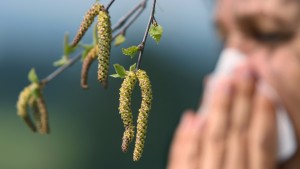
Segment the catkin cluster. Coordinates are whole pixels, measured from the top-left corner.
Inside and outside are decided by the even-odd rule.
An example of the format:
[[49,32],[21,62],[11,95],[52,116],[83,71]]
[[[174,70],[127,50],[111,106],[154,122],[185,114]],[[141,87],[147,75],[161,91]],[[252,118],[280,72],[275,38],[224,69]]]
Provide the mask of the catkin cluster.
[[107,11],[103,8],[102,8],[99,13],[97,26],[98,34],[98,44],[99,48],[98,55],[98,62],[99,60],[98,67],[98,79],[102,85],[102,86],[106,88],[107,87],[109,63],[110,58],[110,54],[112,35],[111,24],[110,17]]
[[151,84],[148,76],[144,70],[139,70],[135,72],[132,71],[128,72],[121,86],[120,91],[120,103],[119,110],[124,124],[125,130],[123,137],[122,149],[125,153],[128,149],[128,147],[134,136],[134,129],[132,112],[131,107],[131,97],[133,89],[137,80],[139,81],[139,85],[141,89],[142,97],[141,108],[140,106],[139,113],[137,123],[137,132],[135,146],[133,156],[133,161],[138,161],[141,157],[143,151],[146,135],[148,115],[151,108],[152,97],[152,93]]
[[101,8],[105,8],[101,4],[97,2],[98,3],[93,4],[92,6],[84,16],[84,18],[75,37],[73,41],[71,46],[73,47],[77,45],[86,32],[93,22],[95,17],[99,14]]
[[97,40],[97,47],[94,47],[90,52],[87,57],[84,61],[82,66],[81,79],[81,86],[84,88],[88,88],[87,81],[87,76],[90,65],[94,61],[96,56],[95,53],[97,53],[99,63],[98,66],[98,79],[103,87],[107,88],[108,78],[108,74],[110,54],[112,35],[110,16],[103,5],[97,2],[88,10],[88,11],[85,15],[83,20],[77,33],[71,45],[74,48],[79,42],[93,22],[95,17],[98,15],[97,30],[98,39]]
[[[17,104],[17,113],[25,122],[34,133],[37,129],[41,134],[47,134],[50,132],[48,118],[48,114],[45,102],[39,85],[35,83],[32,84],[24,88],[22,92],[20,93],[19,98]],[[32,111],[34,116],[35,121],[35,125],[33,122],[30,117],[28,113],[28,108],[31,108]]]
[[99,46],[97,45],[95,45],[88,53],[85,58],[82,65],[81,76],[81,84],[82,88],[87,89],[88,87],[87,80],[88,82],[88,72],[91,65],[96,59],[98,55],[99,50]]

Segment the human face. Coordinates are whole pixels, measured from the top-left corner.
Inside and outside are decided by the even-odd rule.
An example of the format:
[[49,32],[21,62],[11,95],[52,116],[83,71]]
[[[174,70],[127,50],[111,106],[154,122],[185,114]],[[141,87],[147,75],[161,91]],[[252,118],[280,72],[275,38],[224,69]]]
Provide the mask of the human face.
[[225,47],[236,48],[248,56],[247,61],[252,65],[254,73],[260,78],[271,84],[278,92],[290,115],[297,133],[298,141],[300,140],[300,122],[296,120],[300,119],[300,62],[300,19],[300,1],[296,0],[219,0],[216,15],[216,24],[222,37],[224,38]]

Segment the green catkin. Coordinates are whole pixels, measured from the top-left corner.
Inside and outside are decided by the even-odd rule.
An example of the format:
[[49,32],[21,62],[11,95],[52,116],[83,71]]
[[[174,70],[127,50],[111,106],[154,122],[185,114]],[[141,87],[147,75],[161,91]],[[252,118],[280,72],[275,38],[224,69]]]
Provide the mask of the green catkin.
[[35,122],[36,127],[39,132],[40,132],[42,127],[41,121],[40,117],[41,119],[41,116],[37,105],[36,98],[37,97],[31,96],[28,103],[30,108],[31,108]]
[[97,16],[101,8],[104,8],[103,5],[102,5],[97,2],[98,3],[93,4],[93,5],[88,11],[85,15],[83,20],[77,33],[71,45],[73,47],[75,47],[79,42],[93,22],[95,17]]
[[126,76],[121,86],[120,91],[120,95],[119,102],[120,100],[119,108],[119,112],[123,121],[124,127],[125,129],[122,140],[123,140],[122,145],[121,147],[123,152],[126,152],[128,149],[129,145],[133,139],[134,135],[134,131],[133,118],[131,107],[131,98],[132,92],[136,83],[137,79],[135,73],[132,71],[130,71]]
[[36,128],[29,115],[28,114],[28,103],[32,93],[32,91],[35,86],[36,85],[32,84],[24,88],[19,95],[19,97],[17,103],[17,113],[24,121],[30,129],[34,132],[36,132]]
[[82,65],[81,76],[81,87],[85,89],[89,88],[88,87],[87,80],[88,82],[88,72],[91,65],[96,59],[98,55],[99,50],[99,46],[97,45],[95,45],[88,53],[84,60]]
[[40,89],[40,87],[37,92],[38,92],[38,97],[36,99],[37,107],[40,113],[39,116],[40,114],[40,122],[41,126],[39,130],[40,133],[43,134],[49,134],[50,132],[49,121],[48,116],[48,112],[47,110],[45,101],[42,93]]
[[108,74],[110,55],[111,43],[112,37],[111,24],[110,17],[107,11],[103,8],[102,8],[99,13],[97,26],[98,34],[98,44],[99,48],[98,55],[98,79],[104,88],[107,88]]
[[140,159],[143,152],[144,145],[146,136],[147,124],[147,123],[149,112],[151,108],[152,97],[152,93],[151,84],[148,76],[145,71],[139,69],[136,73],[137,78],[139,82],[139,85],[141,89],[142,99],[141,106],[139,110],[139,113],[137,123],[137,133],[136,138],[135,147],[133,155],[133,159],[134,161],[138,161]]

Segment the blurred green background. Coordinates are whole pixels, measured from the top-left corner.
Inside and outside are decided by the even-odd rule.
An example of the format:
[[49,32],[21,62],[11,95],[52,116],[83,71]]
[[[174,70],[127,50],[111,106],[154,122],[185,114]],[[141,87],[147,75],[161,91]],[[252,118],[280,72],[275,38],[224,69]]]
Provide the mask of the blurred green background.
[[[45,0],[41,1],[31,0],[22,1],[16,0],[0,0],[0,7],[0,107],[0,169],[93,169],[97,168],[106,169],[133,169],[137,168],[150,169],[163,169],[166,165],[169,147],[173,133],[183,111],[189,108],[196,109],[201,95],[203,77],[212,70],[222,46],[215,33],[213,23],[213,5],[203,0],[158,0],[156,19],[164,28],[164,34],[159,46],[152,39],[148,40],[142,65],[143,69],[147,70],[153,84],[154,101],[149,120],[147,137],[143,156],[139,162],[132,162],[133,145],[126,154],[122,153],[120,147],[123,128],[118,109],[118,96],[121,80],[110,78],[108,90],[104,90],[96,80],[96,63],[91,69],[89,81],[90,89],[86,92],[79,87],[81,66],[79,62],[48,84],[44,92],[45,97],[50,114],[51,135],[47,136],[32,133],[17,116],[15,106],[19,92],[28,84],[27,74],[31,67],[35,67],[39,76],[44,77],[54,70],[52,63],[62,55],[62,39],[67,30],[72,38],[77,30],[84,14],[95,0]],[[121,48],[137,44],[141,41],[151,9],[147,9],[142,16],[129,30],[127,34],[127,42],[120,47],[112,47],[111,63],[119,63],[127,67],[135,61],[121,54]],[[139,0],[117,0],[111,8],[112,22],[114,23]],[[135,119],[140,103],[140,92],[137,87],[132,100]],[[91,42],[91,30],[82,41]],[[112,66],[109,74],[114,73]],[[105,5],[109,0],[102,0]]]

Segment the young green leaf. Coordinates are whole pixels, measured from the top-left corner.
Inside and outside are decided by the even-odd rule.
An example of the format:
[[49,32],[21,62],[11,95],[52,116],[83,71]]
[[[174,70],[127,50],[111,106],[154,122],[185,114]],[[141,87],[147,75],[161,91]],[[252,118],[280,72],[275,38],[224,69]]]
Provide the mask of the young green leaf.
[[85,59],[87,55],[91,50],[94,46],[95,45],[88,45],[80,44],[80,46],[84,49],[82,53],[82,60],[84,60]]
[[125,42],[126,40],[125,36],[122,34],[121,34],[116,37],[114,45],[117,46],[118,46]]
[[71,54],[77,49],[78,45],[77,45],[73,47],[69,44],[69,35],[67,32],[64,37],[64,44],[63,42],[64,47],[63,56],[58,60],[53,63],[53,66],[58,67],[65,65],[69,60],[70,56],[70,54]]
[[95,45],[97,45],[98,41],[97,32],[97,24],[95,24],[93,31],[93,43],[91,44],[83,44],[79,43],[79,46],[83,48],[84,49],[82,53],[82,60],[84,60],[88,54]]
[[135,71],[136,67],[136,63],[132,65],[131,65],[129,70],[131,71]]
[[118,74],[114,74],[110,75],[111,77],[116,78],[123,78]]
[[156,25],[152,24],[149,31],[150,36],[155,40],[157,44],[159,43],[163,33],[163,29],[161,25]]
[[58,67],[65,65],[67,62],[68,64],[69,58],[65,56],[62,57],[62,58],[58,60],[53,63],[53,66]]
[[35,99],[38,99],[40,96],[40,89],[38,85],[32,85],[31,88],[31,95],[34,96]]
[[122,48],[122,51],[124,55],[129,56],[130,56],[132,59],[139,50],[139,47],[137,46],[132,46],[128,48]]
[[[114,64],[114,66],[116,73],[121,77],[119,78],[124,78],[125,77],[127,73],[124,67],[118,64]],[[114,77],[113,75],[112,77]]]
[[29,81],[33,83],[39,83],[39,79],[34,68],[32,68],[29,73],[28,76]]
[[76,50],[77,46],[77,45],[73,47],[69,44],[69,35],[67,32],[64,37],[64,56],[69,57],[70,55],[71,54]]

